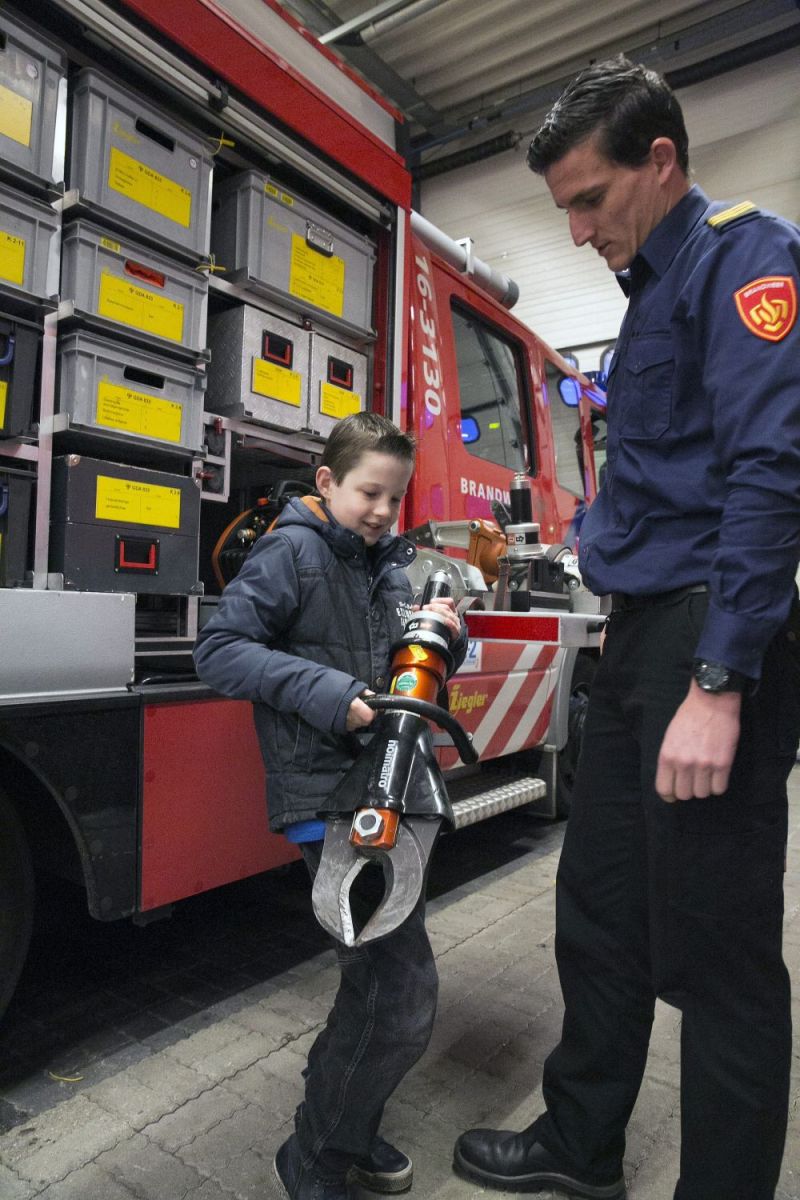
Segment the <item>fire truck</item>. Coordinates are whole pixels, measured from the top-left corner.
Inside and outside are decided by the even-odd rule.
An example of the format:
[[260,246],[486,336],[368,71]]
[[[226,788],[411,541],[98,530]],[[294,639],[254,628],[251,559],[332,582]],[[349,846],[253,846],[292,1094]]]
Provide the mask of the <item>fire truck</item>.
[[[399,526],[419,547],[411,582],[421,591],[430,572],[446,569],[469,628],[469,654],[450,685],[449,705],[481,755],[478,767],[463,768],[446,733],[434,737],[459,827],[521,804],[552,815],[565,809],[603,617],[579,580],[574,552],[581,515],[596,490],[591,384],[511,315],[516,285],[413,212],[399,114],[270,0],[28,0],[0,8],[0,1012],[6,1005],[25,961],[40,871],[52,871],[81,885],[94,918],[148,923],[184,898],[286,863],[297,850],[268,831],[263,772],[248,704],[217,697],[193,675],[191,646],[225,585],[288,497],[310,491],[326,434],[348,413],[372,407],[415,434],[419,458]],[[573,390],[565,405],[557,384],[567,377]]]

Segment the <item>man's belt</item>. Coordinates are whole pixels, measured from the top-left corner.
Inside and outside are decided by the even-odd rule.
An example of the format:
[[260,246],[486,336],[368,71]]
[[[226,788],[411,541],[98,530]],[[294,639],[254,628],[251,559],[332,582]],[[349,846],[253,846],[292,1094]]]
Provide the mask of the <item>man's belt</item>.
[[663,592],[649,594],[637,595],[622,593],[613,593],[611,599],[611,612],[632,611],[652,607],[665,607],[675,605],[691,595],[696,594],[707,593],[709,587],[703,583]]

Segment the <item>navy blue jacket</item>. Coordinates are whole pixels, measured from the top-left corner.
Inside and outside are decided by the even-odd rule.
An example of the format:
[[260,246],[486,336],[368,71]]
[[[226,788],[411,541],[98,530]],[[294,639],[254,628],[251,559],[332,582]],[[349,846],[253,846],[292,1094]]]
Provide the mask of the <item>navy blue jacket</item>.
[[608,377],[608,455],[605,481],[581,529],[580,564],[585,581],[595,593],[650,594],[705,582],[711,601],[695,654],[758,678],[764,649],[789,615],[800,548],[800,322],[796,319],[800,252],[800,230],[790,222],[756,210],[714,227],[707,218],[725,208],[694,186],[651,233],[631,264],[628,308]]
[[285,508],[274,530],[258,540],[240,572],[225,589],[216,612],[200,633],[195,649],[195,662],[199,677],[223,695],[253,701],[255,722],[266,768],[270,825],[274,831],[300,820],[312,819],[353,760],[352,740],[345,737],[348,706],[366,688],[379,692],[387,690],[391,645],[398,639],[411,612],[412,591],[405,569],[417,552],[404,538],[386,534],[368,556],[363,538],[330,519],[318,501],[316,513],[303,501],[294,498]]

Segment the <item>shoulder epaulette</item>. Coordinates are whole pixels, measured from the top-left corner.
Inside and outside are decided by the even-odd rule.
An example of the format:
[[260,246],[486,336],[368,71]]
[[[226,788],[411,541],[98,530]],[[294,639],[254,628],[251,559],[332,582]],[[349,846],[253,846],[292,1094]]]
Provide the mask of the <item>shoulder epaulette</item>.
[[716,213],[707,218],[707,224],[716,229],[726,227],[746,217],[751,217],[759,214],[760,210],[752,202],[746,201]]

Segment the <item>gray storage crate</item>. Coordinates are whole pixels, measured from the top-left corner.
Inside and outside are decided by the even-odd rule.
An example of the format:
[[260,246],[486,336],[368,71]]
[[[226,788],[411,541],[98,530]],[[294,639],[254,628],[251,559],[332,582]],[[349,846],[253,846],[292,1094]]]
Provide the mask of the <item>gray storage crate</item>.
[[206,408],[212,411],[290,431],[296,431],[306,427],[309,333],[298,326],[249,305],[242,305],[222,312],[212,317],[209,324],[210,357]]
[[76,79],[72,102],[71,145],[69,187],[78,190],[81,198],[159,242],[163,241],[199,257],[208,253],[209,242],[211,155],[203,136],[168,118],[162,110],[151,106],[137,94],[121,88],[110,79],[91,68],[82,70]]
[[69,414],[71,423],[97,432],[119,435],[137,444],[153,444],[189,452],[201,450],[203,442],[203,401],[205,376],[179,361],[133,348],[87,331],[79,331],[60,338],[58,353],[59,371],[58,410]]
[[46,41],[36,32],[4,10],[0,10],[0,160],[4,169],[25,179],[54,184],[63,182],[66,105],[66,58],[57,48]]
[[321,315],[326,321],[362,334],[372,331],[372,300],[375,251],[370,240],[300,197],[289,193],[269,177],[249,170],[234,177],[215,189],[212,223],[212,249],[218,264],[226,269],[225,279],[276,299],[301,312]]
[[324,437],[328,436],[341,419],[355,412],[362,411],[366,408],[367,368],[366,356],[312,331],[310,338],[309,399],[307,423],[310,429]]
[[24,292],[39,299],[49,299],[57,296],[59,284],[59,258],[60,224],[58,216],[51,207],[0,184],[0,291]]
[[65,227],[62,236],[61,300],[73,303],[75,313],[125,327],[127,332],[163,349],[168,347],[200,353],[206,348],[208,292],[208,281],[206,275],[129,239],[122,239],[80,219]]
[[200,491],[192,478],[108,462],[78,455],[53,459],[50,555],[50,571],[63,573],[65,587],[72,590],[158,594],[197,594],[201,588],[198,578]]

